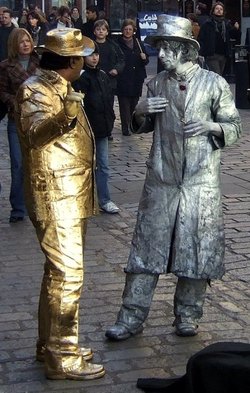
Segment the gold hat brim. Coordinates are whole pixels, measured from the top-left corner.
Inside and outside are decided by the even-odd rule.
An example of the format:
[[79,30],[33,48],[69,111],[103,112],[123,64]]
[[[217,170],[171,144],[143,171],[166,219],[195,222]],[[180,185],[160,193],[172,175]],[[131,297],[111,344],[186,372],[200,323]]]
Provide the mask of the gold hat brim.
[[46,47],[45,45],[41,45],[34,48],[38,54],[43,54],[41,53],[47,52],[54,53],[60,56],[70,57],[71,56],[81,57],[90,55],[94,52],[95,48],[95,44],[94,43],[90,38],[83,36],[82,39],[82,44],[80,47],[68,48],[61,48],[55,47],[57,48]]

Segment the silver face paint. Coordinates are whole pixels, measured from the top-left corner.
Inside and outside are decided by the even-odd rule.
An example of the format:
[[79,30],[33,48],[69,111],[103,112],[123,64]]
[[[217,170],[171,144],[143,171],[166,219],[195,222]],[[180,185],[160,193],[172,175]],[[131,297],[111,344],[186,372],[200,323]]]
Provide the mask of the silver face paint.
[[163,66],[166,71],[178,70],[180,66],[182,67],[182,71],[184,71],[190,67],[190,66],[189,62],[185,62],[183,58],[183,54],[179,43],[175,41],[169,41],[163,40],[165,41],[160,41],[157,46],[158,50],[159,51],[158,56]]

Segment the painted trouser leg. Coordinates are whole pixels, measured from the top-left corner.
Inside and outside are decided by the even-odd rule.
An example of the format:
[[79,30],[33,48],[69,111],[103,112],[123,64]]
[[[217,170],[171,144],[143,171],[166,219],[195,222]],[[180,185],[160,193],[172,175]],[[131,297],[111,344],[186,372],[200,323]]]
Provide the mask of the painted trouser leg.
[[[204,303],[207,284],[207,280],[203,280],[186,278],[178,278],[178,280],[174,297],[174,310],[175,318],[174,325],[181,326],[180,324],[193,324],[195,329],[197,328],[197,321],[202,317],[203,313],[203,305]],[[195,335],[195,331],[193,332]]]
[[39,337],[37,345],[37,352],[44,346],[45,348],[45,366],[46,376],[51,379],[73,379],[80,380],[93,379],[102,377],[105,373],[102,365],[89,364],[84,360],[83,355],[78,345],[79,303],[83,281],[83,250],[86,231],[86,220],[80,219],[68,219],[49,222],[34,222],[39,242],[46,258],[44,269],[44,274],[41,289],[39,305]]
[[127,273],[125,286],[122,298],[122,305],[117,318],[115,325],[106,331],[106,337],[119,340],[128,338],[132,335],[138,333],[142,330],[142,325],[148,315],[154,292],[156,286],[158,281],[158,275]]
[[78,324],[79,302],[83,281],[83,249],[86,230],[86,221],[79,219],[43,223],[36,223],[36,229],[38,238],[42,249],[46,257],[44,268],[44,274],[41,289],[39,304],[39,335],[38,346],[46,344],[45,359],[46,368],[51,369],[63,370],[64,367],[76,366],[81,364],[82,358],[79,352],[78,343]]

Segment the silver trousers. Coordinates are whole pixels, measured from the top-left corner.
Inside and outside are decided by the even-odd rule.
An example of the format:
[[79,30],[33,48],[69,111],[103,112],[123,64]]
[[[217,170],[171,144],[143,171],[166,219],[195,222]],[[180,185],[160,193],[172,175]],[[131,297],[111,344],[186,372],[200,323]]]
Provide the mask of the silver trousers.
[[[132,333],[145,321],[148,315],[154,292],[156,286],[160,275],[127,273],[125,286],[122,298],[122,305],[118,315],[116,323],[123,325]],[[191,320],[196,321],[202,317],[203,313],[203,303],[204,303],[207,281],[203,280],[184,278],[178,278],[174,299],[174,312],[176,319],[182,321],[187,321]]]
[[204,303],[207,284],[207,280],[186,278],[178,278],[178,280],[174,297],[174,314],[177,322],[187,322],[191,321],[195,322],[201,318],[203,314],[203,305]]

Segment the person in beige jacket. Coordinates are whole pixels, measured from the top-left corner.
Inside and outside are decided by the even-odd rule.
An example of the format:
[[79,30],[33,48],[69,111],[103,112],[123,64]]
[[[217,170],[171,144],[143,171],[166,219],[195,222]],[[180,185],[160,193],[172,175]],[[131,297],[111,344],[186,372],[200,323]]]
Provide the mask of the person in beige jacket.
[[36,230],[37,236],[46,259],[39,303],[39,336],[37,344],[37,360],[45,361],[45,371],[48,379],[69,379],[82,380],[102,377],[105,372],[102,365],[89,364],[85,361],[93,356],[91,349],[78,347],[78,322],[79,302],[83,281],[83,249],[86,230],[86,218],[96,213],[96,203],[94,182],[95,154],[94,138],[82,106],[83,95],[72,91],[71,82],[79,77],[83,64],[83,57],[92,53],[95,45],[92,40],[82,37],[80,30],[68,28],[58,30],[51,30],[46,37],[45,46],[36,49],[42,56],[40,62],[41,69],[33,76],[24,82],[17,93],[15,113],[22,150],[25,179],[25,193],[28,212]]

